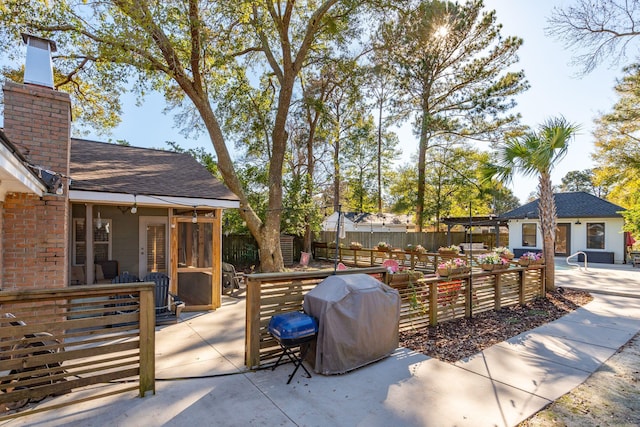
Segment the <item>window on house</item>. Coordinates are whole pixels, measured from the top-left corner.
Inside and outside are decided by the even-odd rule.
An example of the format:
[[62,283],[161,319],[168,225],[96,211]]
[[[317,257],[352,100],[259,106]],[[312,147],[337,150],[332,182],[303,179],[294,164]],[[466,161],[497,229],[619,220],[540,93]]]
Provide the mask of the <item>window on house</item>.
[[[110,260],[112,251],[111,230],[111,219],[101,219],[99,223],[97,219],[93,219],[94,247],[94,261],[103,261]],[[72,256],[73,265],[85,265],[86,255],[86,241],[85,220],[80,218],[74,219],[73,236],[73,252]]]
[[605,249],[605,223],[587,223],[587,249]]
[[536,229],[537,227],[535,223],[526,223],[522,225],[522,246],[527,247],[537,247],[537,236]]

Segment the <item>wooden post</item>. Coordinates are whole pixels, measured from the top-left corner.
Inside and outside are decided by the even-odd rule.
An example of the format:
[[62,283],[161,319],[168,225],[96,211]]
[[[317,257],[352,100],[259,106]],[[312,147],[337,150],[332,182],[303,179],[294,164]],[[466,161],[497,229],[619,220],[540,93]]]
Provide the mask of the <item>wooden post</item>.
[[525,283],[526,277],[525,272],[526,271],[522,270],[518,272],[519,274],[519,301],[520,305],[522,305],[526,302],[525,299]]
[[471,317],[473,300],[472,289],[472,285],[471,283],[472,277],[468,276],[466,280],[462,280],[466,283],[465,293],[464,291],[465,297],[465,315],[466,319]]
[[502,285],[501,280],[502,274],[494,274],[494,281],[495,279],[494,288],[494,309],[496,310],[500,310],[501,308]]
[[438,282],[434,281],[434,282],[429,283],[429,320],[431,326],[436,326],[438,322],[437,315],[438,286]]
[[139,393],[140,397],[144,397],[147,391],[152,391],[155,395],[155,314],[154,291],[154,284],[149,284],[140,289],[140,350],[140,358]]
[[245,349],[245,365],[251,368],[259,366],[260,362],[260,304],[261,282],[256,280],[252,280],[251,275],[246,276],[246,326]]

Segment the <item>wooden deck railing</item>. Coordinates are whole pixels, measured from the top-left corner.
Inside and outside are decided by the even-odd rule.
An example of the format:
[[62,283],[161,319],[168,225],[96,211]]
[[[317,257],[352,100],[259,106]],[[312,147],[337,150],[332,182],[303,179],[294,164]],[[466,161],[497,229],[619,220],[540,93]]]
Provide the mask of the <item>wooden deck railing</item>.
[[477,265],[477,256],[488,251],[473,251],[472,255],[466,254],[457,254],[459,255],[425,252],[427,253],[421,253],[413,251],[393,250],[381,250],[366,248],[357,249],[343,248],[316,247],[315,252],[315,258],[330,261],[336,259],[346,265],[356,267],[371,267],[379,265],[386,259],[392,259],[397,261],[399,265],[414,270],[418,270],[430,272],[435,272],[437,265],[441,262],[453,258],[461,258],[466,260],[470,265]]
[[[422,327],[457,318],[468,317],[476,313],[526,302],[544,294],[544,265],[538,265],[527,268],[519,267],[493,272],[482,272],[475,268],[472,273],[442,278],[434,276],[423,278],[420,272],[404,272],[391,275],[382,267],[349,269],[335,272],[339,274],[368,273],[377,275],[380,279],[398,290],[401,297],[400,330]],[[258,274],[247,275],[245,362],[248,367],[255,368],[275,360],[280,350],[277,342],[268,334],[267,327],[271,316],[285,312],[302,310],[304,295],[325,278],[333,274],[333,270]]]
[[0,420],[58,408],[87,400],[135,390],[143,397],[147,391],[155,392],[155,311],[153,283],[77,286],[61,289],[41,289],[0,292],[0,404],[9,409],[16,409],[30,402],[37,402],[48,396],[73,393],[84,387],[110,383],[111,385],[87,397],[66,399],[64,403],[32,409],[24,408],[19,412],[8,410]]

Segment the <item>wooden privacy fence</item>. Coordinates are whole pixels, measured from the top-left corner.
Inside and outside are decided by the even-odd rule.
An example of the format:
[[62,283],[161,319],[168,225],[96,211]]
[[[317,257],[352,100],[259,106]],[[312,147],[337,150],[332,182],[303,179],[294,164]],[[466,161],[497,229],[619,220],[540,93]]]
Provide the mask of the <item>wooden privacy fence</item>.
[[[7,411],[0,420],[53,409],[114,394],[137,390],[142,398],[148,390],[155,393],[155,311],[153,283],[126,284],[90,286],[77,286],[61,289],[41,289],[0,292],[0,404]],[[28,402],[39,402],[47,397],[75,392],[78,397],[65,399],[64,403],[52,404],[44,403],[35,408],[28,409]],[[86,397],[76,392],[85,387],[105,383],[112,384]]]
[[[372,274],[399,291],[401,297],[400,330],[423,327],[485,311],[523,303],[539,296],[544,296],[544,264],[528,267],[514,267],[493,272],[483,272],[475,269],[470,273],[441,278],[436,276],[424,277],[422,273],[410,271],[390,275],[385,268],[378,267],[338,270],[336,275],[362,273]],[[304,295],[325,278],[333,274],[333,270],[255,274],[247,276],[245,364],[252,369],[273,361],[281,351],[278,343],[268,332],[267,327],[271,316],[285,312],[302,310]]]

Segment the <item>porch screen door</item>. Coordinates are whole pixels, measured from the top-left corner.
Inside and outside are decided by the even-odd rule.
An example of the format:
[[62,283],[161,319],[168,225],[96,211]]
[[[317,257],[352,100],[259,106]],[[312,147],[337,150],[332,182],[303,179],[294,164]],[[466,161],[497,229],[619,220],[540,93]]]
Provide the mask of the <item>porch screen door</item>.
[[140,249],[139,258],[140,278],[151,272],[162,272],[168,275],[168,253],[169,249],[168,238],[168,219],[165,217],[140,217],[140,229],[139,243]]

